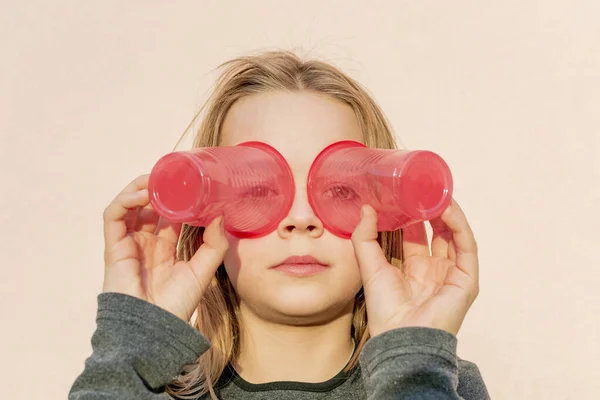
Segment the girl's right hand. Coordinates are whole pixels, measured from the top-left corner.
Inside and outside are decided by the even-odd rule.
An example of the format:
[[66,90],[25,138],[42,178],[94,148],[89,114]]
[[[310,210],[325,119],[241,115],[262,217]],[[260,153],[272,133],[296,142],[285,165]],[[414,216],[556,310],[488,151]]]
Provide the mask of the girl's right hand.
[[105,263],[105,272],[103,292],[117,292],[136,297],[154,304],[176,315],[187,322],[191,317],[220,264],[228,247],[228,242],[225,236],[222,217],[215,218],[205,230],[201,245],[189,262],[176,261],[177,245],[182,224],[171,223],[159,217],[149,203],[148,182],[149,175],[142,175],[129,184],[110,204],[104,211]]

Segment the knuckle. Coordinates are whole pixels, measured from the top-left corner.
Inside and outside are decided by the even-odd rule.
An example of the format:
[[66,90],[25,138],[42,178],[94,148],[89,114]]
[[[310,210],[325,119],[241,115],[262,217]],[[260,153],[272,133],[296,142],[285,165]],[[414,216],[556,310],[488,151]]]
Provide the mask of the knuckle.
[[149,174],[144,174],[140,175],[133,181],[139,184],[145,184],[145,180],[146,182],[149,177]]
[[118,205],[123,205],[123,203],[127,195],[127,193],[121,193],[115,197],[111,203],[108,208],[112,208],[111,209]]
[[109,217],[111,210],[111,205],[109,205],[103,210],[102,217],[105,221],[109,219]]

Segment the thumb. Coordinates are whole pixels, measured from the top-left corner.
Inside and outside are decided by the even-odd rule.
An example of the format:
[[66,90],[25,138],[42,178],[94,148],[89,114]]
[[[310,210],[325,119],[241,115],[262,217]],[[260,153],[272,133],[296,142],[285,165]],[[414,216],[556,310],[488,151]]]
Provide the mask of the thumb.
[[225,253],[229,246],[228,240],[225,235],[223,215],[214,219],[206,228],[203,235],[203,242],[191,259],[188,262],[196,278],[200,284],[203,292],[208,287],[216,271],[223,261]]
[[356,258],[359,266],[363,286],[366,286],[371,279],[375,275],[388,264],[387,261],[377,240],[378,235],[377,228],[377,214],[371,206],[367,205],[363,205],[361,209],[361,217],[359,222],[352,235],[351,240],[353,244]]

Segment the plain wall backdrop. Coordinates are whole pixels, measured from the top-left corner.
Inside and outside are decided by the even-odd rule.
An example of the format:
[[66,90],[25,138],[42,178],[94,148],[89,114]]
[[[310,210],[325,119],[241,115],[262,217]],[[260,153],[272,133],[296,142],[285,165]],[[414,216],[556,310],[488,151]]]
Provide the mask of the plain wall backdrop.
[[2,361],[0,375],[2,391],[12,399],[63,399],[91,351],[90,339],[95,327],[96,299],[103,280],[102,212],[111,199],[136,176],[149,172],[157,158],[170,151],[206,97],[216,75],[213,68],[229,58],[263,49],[290,49],[334,63],[369,89],[387,114],[402,144],[410,149],[432,149],[447,160],[455,177],[455,197],[467,214],[480,246],[481,291],[458,336],[458,355],[478,364],[493,399],[596,399],[600,390],[600,245],[600,4],[597,0],[417,1],[125,1],[0,1],[0,337]]

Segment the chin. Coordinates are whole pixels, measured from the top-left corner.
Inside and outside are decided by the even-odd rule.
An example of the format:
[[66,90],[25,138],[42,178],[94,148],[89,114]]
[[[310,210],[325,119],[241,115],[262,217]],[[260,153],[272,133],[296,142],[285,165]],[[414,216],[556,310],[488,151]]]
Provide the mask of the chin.
[[337,317],[344,313],[345,309],[352,310],[351,305],[354,299],[354,295],[350,293],[333,293],[322,288],[319,289],[296,286],[294,287],[288,287],[274,293],[272,297],[268,299],[269,306],[273,313],[287,320],[288,323],[303,324],[309,324],[323,322]]

